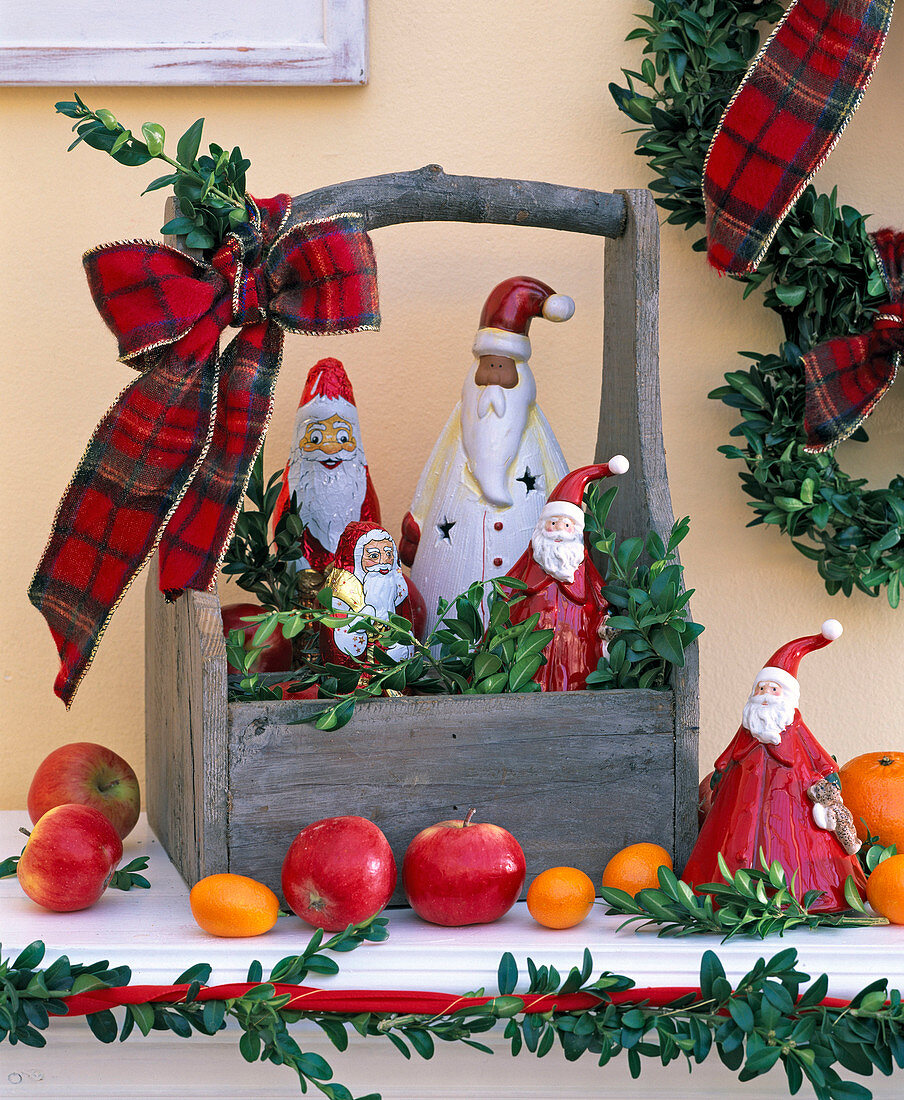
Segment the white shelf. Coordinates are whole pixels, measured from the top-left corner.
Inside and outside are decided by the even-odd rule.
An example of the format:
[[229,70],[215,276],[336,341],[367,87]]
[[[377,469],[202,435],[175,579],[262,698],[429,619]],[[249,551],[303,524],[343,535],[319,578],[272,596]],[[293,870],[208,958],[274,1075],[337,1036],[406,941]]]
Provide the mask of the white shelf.
[[[424,923],[409,910],[390,910],[390,939],[337,956],[341,973],[322,982],[334,988],[431,990],[462,993],[482,987],[494,993],[499,959],[509,949],[526,975],[525,958],[565,971],[580,963],[585,946],[592,952],[595,969],[628,974],[639,985],[697,985],[701,955],[708,947],[718,952],[730,980],[738,978],[759,958],[795,946],[803,971],[830,976],[830,995],[848,998],[879,975],[904,989],[904,927],[803,931],[768,940],[738,940],[721,945],[716,937],[660,939],[646,932],[616,931],[621,920],[603,916],[602,905],[578,928],[557,932],[539,927],[520,902],[505,918],[491,925],[446,930]],[[301,951],[312,931],[294,917],[281,918],[272,933],[251,939],[216,940],[198,928],[190,913],[185,885],[143,820],[126,842],[124,861],[147,853],[151,891],[108,891],[94,908],[75,914],[53,914],[40,909],[21,892],[15,879],[0,881],[0,934],[4,958],[14,957],[27,943],[40,938],[47,946],[45,965],[64,952],[76,963],[103,960],[132,966],[134,983],[168,984],[192,963],[207,962],[214,968],[210,984],[244,980],[250,960],[260,959],[265,973],[282,957]],[[526,1053],[513,1060],[499,1037],[493,1059],[458,1044],[442,1050],[430,1062],[405,1061],[387,1041],[354,1039],[347,1053],[339,1053],[313,1030],[302,1032],[305,1046],[326,1056],[339,1080],[358,1093],[381,1090],[385,1100],[499,1096],[532,1100],[594,1098],[757,1096],[757,1100],[788,1095],[780,1066],[753,1085],[739,1086],[713,1055],[691,1075],[678,1063],[664,1071],[646,1058],[640,1082],[631,1082],[623,1059],[601,1070],[591,1055],[567,1065],[556,1050],[540,1061]],[[229,1030],[214,1038],[183,1041],[168,1033],[136,1034],[124,1045],[103,1049],[82,1020],[54,1020],[49,1029],[46,1049],[0,1046],[0,1097],[164,1097],[293,1097],[299,1095],[292,1072],[243,1061],[235,1048],[237,1034]],[[26,813],[0,812],[0,857],[20,850],[23,840],[17,828],[30,825]],[[900,1097],[903,1077],[862,1079],[878,1098]],[[104,1057],[115,1073],[103,1073]]]

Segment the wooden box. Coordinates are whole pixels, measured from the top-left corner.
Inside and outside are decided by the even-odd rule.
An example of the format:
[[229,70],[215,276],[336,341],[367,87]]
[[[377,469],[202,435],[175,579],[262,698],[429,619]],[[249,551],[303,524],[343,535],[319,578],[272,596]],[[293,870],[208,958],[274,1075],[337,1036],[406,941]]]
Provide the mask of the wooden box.
[[[383,699],[359,705],[349,725],[329,733],[294,720],[324,708],[319,702],[227,703],[226,656],[217,595],[189,591],[174,604],[164,604],[152,567],[146,595],[146,790],[149,821],[188,884],[222,870],[251,875],[279,891],[280,866],[291,841],[304,825],[323,817],[356,813],[374,820],[388,837],[399,865],[408,842],[421,828],[476,807],[479,818],[508,828],[527,853],[528,881],[546,867],[562,864],[583,867],[598,883],[607,859],[626,844],[645,839],[665,845],[681,868],[696,836],[697,746],[697,668],[695,647],[668,692],[618,691]],[[603,387],[596,462],[617,451],[628,455],[632,470],[621,480],[610,522],[621,535],[668,530],[673,523],[661,431],[658,378],[658,222],[649,191],[629,191],[608,195],[513,181],[474,181],[498,197],[497,185],[513,184],[507,209],[488,201],[466,210],[447,195],[440,211],[371,214],[369,227],[430,217],[529,224],[605,234]],[[367,207],[359,194],[348,207],[328,188],[319,207],[307,195],[302,205],[306,216]],[[449,178],[432,167],[416,174],[438,191]],[[565,191],[572,209],[550,216],[550,190],[558,201]],[[392,902],[405,903],[400,889]]]

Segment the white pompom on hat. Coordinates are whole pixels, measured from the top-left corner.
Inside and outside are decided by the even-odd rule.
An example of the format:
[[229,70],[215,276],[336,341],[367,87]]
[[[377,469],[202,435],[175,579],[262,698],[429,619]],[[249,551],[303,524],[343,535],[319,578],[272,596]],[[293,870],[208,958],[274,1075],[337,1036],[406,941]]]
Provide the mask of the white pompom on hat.
[[842,624],[838,620],[828,619],[823,623],[819,634],[796,639],[779,648],[767,664],[755,677],[753,690],[759,682],[771,681],[779,684],[797,700],[800,696],[800,686],[797,676],[800,661],[803,656],[824,647],[841,636],[843,632]]
[[556,294],[550,286],[533,277],[520,276],[508,279],[497,285],[487,297],[481,315],[479,328],[473,343],[473,353],[477,356],[492,354],[502,355],[520,361],[527,361],[532,353],[528,333],[531,321],[538,316],[554,322],[567,321],[574,314],[575,302],[566,295]]

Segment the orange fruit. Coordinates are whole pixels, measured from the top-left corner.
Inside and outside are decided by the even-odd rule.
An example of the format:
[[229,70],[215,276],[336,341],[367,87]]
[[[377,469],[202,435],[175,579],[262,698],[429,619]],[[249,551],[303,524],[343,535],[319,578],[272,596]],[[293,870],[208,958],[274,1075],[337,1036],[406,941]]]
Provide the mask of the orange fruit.
[[885,845],[895,844],[899,854],[904,854],[904,751],[876,751],[857,756],[842,766],[839,773],[844,803],[852,813],[859,838],[866,841],[866,828]]
[[658,887],[657,871],[660,866],[673,867],[672,860],[667,850],[656,844],[645,842],[627,846],[612,857],[607,864],[603,874],[602,883],[604,887],[621,889],[633,897],[641,889]]
[[594,903],[595,889],[591,878],[581,870],[571,867],[554,867],[541,872],[530,885],[526,898],[528,910],[537,922],[548,928],[563,929],[577,925],[588,916]]
[[271,889],[253,879],[233,873],[222,873],[205,877],[190,890],[189,900],[192,913],[199,926],[212,935],[223,937],[247,937],[259,935],[270,930],[276,922],[280,903]]
[[867,900],[874,910],[893,924],[904,925],[904,853],[889,857],[878,864],[870,875],[867,881]]

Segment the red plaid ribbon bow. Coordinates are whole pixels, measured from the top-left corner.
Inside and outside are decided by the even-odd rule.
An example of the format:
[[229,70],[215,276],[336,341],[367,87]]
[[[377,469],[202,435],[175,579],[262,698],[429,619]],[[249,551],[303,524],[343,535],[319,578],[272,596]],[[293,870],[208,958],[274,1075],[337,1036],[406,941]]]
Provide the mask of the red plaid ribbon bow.
[[816,453],[832,448],[851,435],[870,414],[894,381],[904,350],[904,234],[885,229],[870,236],[891,300],[879,309],[869,333],[832,339],[818,346],[802,357],[805,382],[805,409],[806,451]]
[[795,0],[749,69],[721,119],[705,161],[703,182],[709,262],[718,270],[738,275],[754,271],[761,261],[777,229],[833,147],[859,105],[882,51],[895,0]]
[[[349,214],[287,228],[291,198],[284,195],[249,205],[250,220],[231,233],[208,265],[156,242],[133,241],[99,247],[84,256],[90,289],[101,315],[118,339],[120,358],[142,373],[122,393],[97,427],[57,511],[49,542],[30,586],[29,597],[47,620],[62,662],[53,690],[69,705],[117,603],[159,543],[161,588],[172,599],[186,588],[211,588],[269,419],[285,331],[309,334],[349,332],[379,327],[375,260],[361,215]],[[219,337],[229,325],[240,329],[220,356]]]

